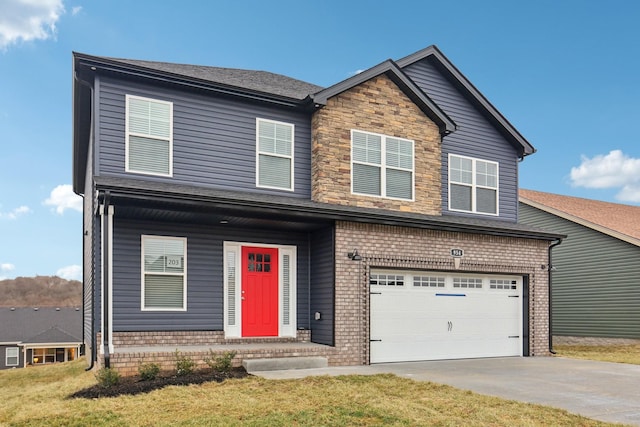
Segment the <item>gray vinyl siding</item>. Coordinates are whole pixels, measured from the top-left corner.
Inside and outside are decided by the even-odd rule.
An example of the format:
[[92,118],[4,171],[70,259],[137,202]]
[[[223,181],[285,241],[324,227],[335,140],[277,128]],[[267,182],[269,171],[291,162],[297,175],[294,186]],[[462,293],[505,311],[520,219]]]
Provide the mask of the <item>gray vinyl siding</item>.
[[457,130],[451,134],[443,138],[442,147],[442,200],[443,214],[465,216],[480,216],[484,218],[495,218],[495,216],[448,211],[448,153],[499,162],[499,218],[516,222],[518,205],[517,198],[517,174],[518,160],[516,150],[480,112],[477,108],[458,91],[436,68],[427,58],[426,58],[406,67],[404,71],[457,125]]
[[556,269],[552,273],[552,326],[554,335],[628,338],[640,338],[640,247],[636,246],[522,203],[520,203],[520,222],[536,226],[569,236],[560,244],[552,250],[552,264]]
[[[312,342],[328,345],[334,345],[334,331],[335,313],[334,294],[335,284],[334,228],[332,227],[314,232],[311,236],[311,280],[310,284],[311,292],[311,309],[310,313],[311,331],[311,338]],[[321,320],[315,320],[315,312],[321,313]]]
[[[116,214],[114,218],[113,317],[114,332],[129,331],[219,330],[223,330],[223,241],[229,241],[289,245],[296,245],[297,251],[297,328],[309,329],[309,242],[307,233],[288,233],[283,231],[240,229],[221,227],[159,223],[118,219]],[[187,311],[141,311],[141,235],[152,235],[182,237],[187,237]]]
[[[310,199],[310,172],[311,122],[308,114],[263,104],[242,102],[228,98],[211,96],[200,93],[123,82],[104,78],[96,84],[99,103],[97,118],[98,175],[136,177],[141,179],[235,190],[284,195]],[[125,172],[125,98],[127,94],[173,102],[173,177],[160,177]],[[295,126],[294,158],[294,192],[288,191],[256,188],[256,117],[290,123]]]
[[83,339],[86,350],[86,354],[92,355],[92,337],[95,331],[92,330],[92,322],[93,312],[92,295],[94,295],[92,291],[95,282],[94,277],[95,272],[94,267],[95,220],[94,211],[93,172],[93,144],[90,143],[87,159],[87,164],[83,202],[83,292]]

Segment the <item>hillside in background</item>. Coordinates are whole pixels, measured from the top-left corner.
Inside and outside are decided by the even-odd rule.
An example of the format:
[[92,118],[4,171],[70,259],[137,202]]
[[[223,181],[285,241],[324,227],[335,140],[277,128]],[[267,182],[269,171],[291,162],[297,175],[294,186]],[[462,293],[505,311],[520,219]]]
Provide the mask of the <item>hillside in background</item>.
[[18,277],[14,279],[8,279],[0,281],[0,306],[5,307],[67,307],[71,306],[78,307],[82,306],[82,282],[74,280],[68,280],[55,276],[37,276],[35,277]]

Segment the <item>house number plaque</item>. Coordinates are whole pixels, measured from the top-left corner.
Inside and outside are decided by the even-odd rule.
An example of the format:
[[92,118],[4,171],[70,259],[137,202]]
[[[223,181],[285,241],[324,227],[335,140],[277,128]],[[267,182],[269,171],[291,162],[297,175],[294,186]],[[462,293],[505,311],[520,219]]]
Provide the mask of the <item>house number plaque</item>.
[[455,258],[459,258],[463,257],[464,253],[463,249],[455,248],[453,249],[451,249],[451,256]]

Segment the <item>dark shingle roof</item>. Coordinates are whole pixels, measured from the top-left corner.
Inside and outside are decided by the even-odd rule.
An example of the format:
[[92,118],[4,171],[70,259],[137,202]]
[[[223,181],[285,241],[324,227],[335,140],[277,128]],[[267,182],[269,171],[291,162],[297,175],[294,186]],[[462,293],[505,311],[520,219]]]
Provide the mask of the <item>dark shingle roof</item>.
[[21,342],[24,344],[37,344],[60,343],[78,343],[82,341],[80,337],[74,336],[55,326],[42,332],[35,336],[26,339]]
[[221,84],[300,100],[304,99],[309,95],[323,89],[322,87],[286,76],[269,72],[251,70],[182,64],[139,60],[112,58],[104,58],[111,61],[164,72],[190,77],[209,82]]
[[[48,331],[53,327],[57,327],[59,330],[64,331],[71,336],[82,337],[82,311],[73,307],[41,307],[37,309],[30,307],[18,307],[14,308],[6,307],[0,307],[0,342],[21,342],[35,337]],[[73,342],[81,342],[80,337]]]

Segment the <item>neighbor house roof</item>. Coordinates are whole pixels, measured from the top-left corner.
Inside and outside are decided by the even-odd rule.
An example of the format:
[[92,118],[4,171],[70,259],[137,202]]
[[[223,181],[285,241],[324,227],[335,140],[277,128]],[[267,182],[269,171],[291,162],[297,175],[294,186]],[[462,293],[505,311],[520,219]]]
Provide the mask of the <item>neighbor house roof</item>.
[[519,196],[520,202],[584,226],[598,231],[640,247],[640,206],[634,206],[574,197],[523,189],[520,189]]
[[[76,338],[71,342],[82,342],[82,312],[79,308],[71,307],[37,307],[0,307],[0,343],[18,343],[28,340],[35,342],[43,342],[34,340],[61,338],[65,341],[48,341],[52,342],[68,342],[68,336]],[[63,336],[54,331],[50,330],[56,328],[67,336]]]
[[54,326],[34,336],[22,341],[22,344],[29,344],[30,346],[48,344],[63,344],[61,343],[69,344],[82,342],[82,339],[78,336],[72,335],[56,326]]

